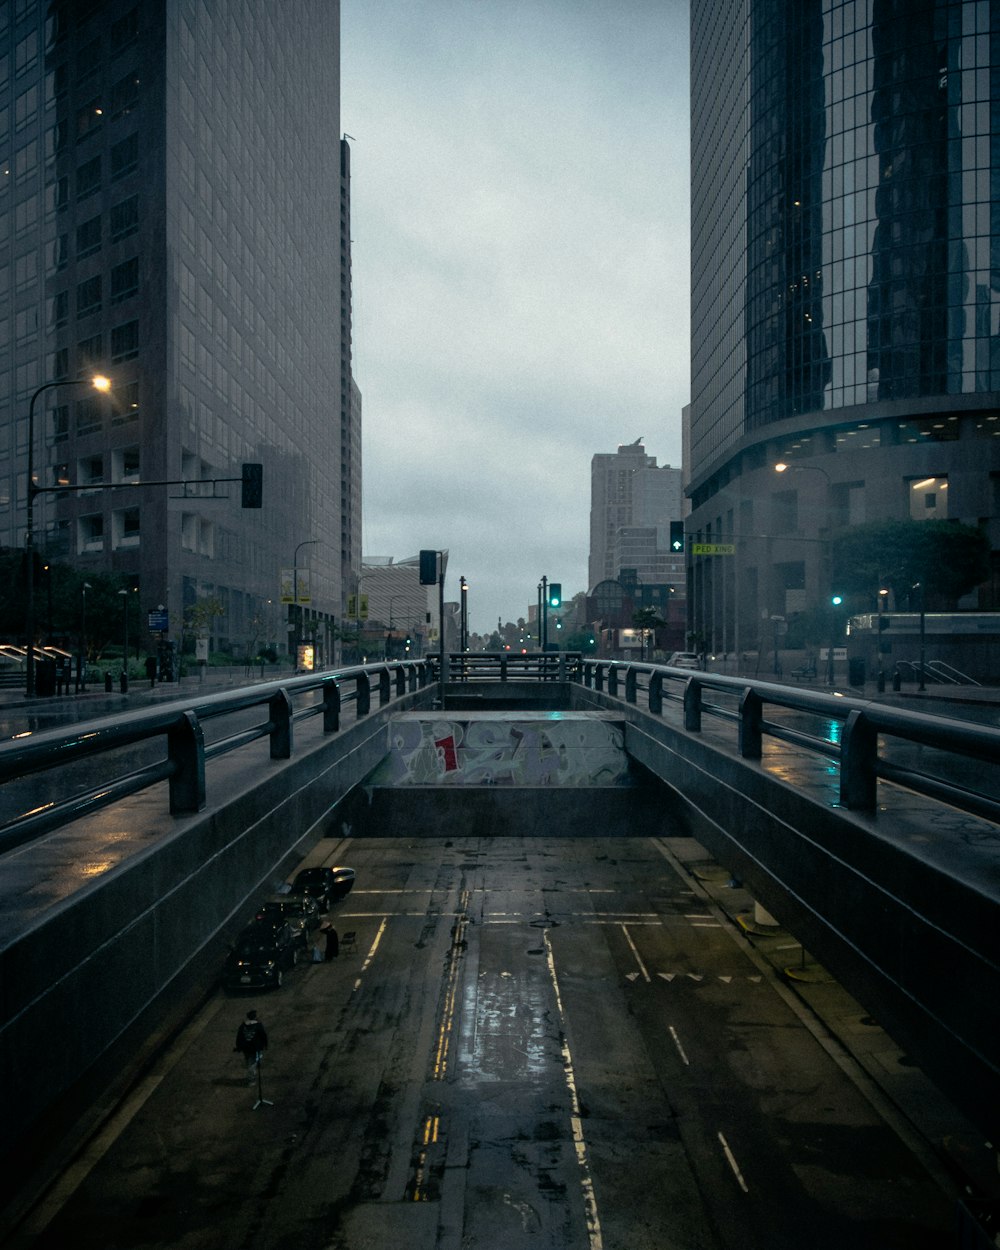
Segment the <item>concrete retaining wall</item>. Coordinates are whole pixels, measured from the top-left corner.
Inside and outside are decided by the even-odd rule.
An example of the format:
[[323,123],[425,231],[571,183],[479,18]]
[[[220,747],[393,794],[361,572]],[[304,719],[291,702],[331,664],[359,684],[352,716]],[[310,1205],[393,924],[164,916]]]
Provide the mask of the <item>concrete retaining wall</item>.
[[[212,766],[211,794],[231,793],[233,797],[196,816],[174,819],[164,814],[165,796],[142,796],[132,802],[136,820],[157,820],[165,832],[147,847],[45,911],[41,923],[11,938],[0,954],[0,1121],[4,1124],[0,1201],[11,1200],[21,1177],[39,1169],[54,1126],[93,1105],[114,1075],[133,1070],[156,1035],[171,1027],[170,1014],[186,994],[207,992],[217,984],[227,935],[246,922],[246,899],[279,883],[326,830],[334,807],[385,755],[388,717],[430,697],[419,691],[279,763],[263,758],[257,766],[230,755]],[[38,845],[38,853],[58,856],[58,832]],[[234,775],[228,781],[219,774],[228,766]]]

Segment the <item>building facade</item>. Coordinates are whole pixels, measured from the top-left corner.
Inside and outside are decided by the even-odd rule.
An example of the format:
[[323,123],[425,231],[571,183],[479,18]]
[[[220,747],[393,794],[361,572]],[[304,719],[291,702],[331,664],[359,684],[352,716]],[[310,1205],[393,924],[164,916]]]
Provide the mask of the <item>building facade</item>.
[[825,603],[830,595],[830,542],[838,531],[861,522],[908,518],[956,520],[985,527],[993,550],[993,573],[968,606],[997,606],[1000,529],[1000,195],[1000,125],[993,123],[1000,97],[992,88],[1000,69],[1000,17],[991,3],[914,0],[692,0],[692,394],[685,429],[690,626],[712,650],[729,651],[765,644],[776,621]]
[[682,518],[682,494],[681,471],[667,466],[657,467],[656,458],[647,454],[640,438],[631,444],[619,446],[617,453],[594,454],[591,464],[591,497],[588,581],[591,590],[603,581],[616,579],[623,567],[639,568],[641,579],[684,584],[684,561],[669,551],[670,521]]
[[[34,396],[34,464],[39,487],[60,481],[89,489],[35,497],[34,543],[49,559],[127,575],[145,610],[164,609],[175,642],[193,605],[209,600],[212,640],[237,646],[254,636],[285,644],[287,623],[280,604],[281,574],[295,564],[308,570],[314,636],[343,611],[346,571],[360,569],[360,398],[350,376],[349,154],[339,136],[339,5],[298,0],[259,6],[232,0],[110,0],[82,3],[22,1],[0,5],[0,112],[7,166],[0,188],[0,280],[8,300],[0,331],[0,543],[22,546],[26,519],[28,414]],[[262,508],[240,508],[241,464],[263,464]],[[100,397],[85,384],[94,370],[111,378],[111,393]]]

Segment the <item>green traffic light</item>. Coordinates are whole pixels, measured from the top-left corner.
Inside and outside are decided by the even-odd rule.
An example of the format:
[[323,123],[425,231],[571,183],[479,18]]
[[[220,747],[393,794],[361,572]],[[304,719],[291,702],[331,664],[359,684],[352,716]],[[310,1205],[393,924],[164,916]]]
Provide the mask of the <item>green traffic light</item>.
[[835,606],[840,606],[843,602],[843,598],[840,594],[836,594],[831,597],[831,603]]

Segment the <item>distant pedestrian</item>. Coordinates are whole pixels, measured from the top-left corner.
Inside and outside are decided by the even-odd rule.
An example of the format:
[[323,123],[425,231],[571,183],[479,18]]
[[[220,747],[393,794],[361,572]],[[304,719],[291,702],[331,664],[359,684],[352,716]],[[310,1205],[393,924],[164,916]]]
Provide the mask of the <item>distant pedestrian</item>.
[[330,962],[339,955],[339,938],[336,929],[328,922],[323,922],[321,929],[325,934],[326,939],[325,946],[325,961]]
[[258,1018],[257,1011],[250,1008],[237,1031],[234,1050],[243,1053],[246,1063],[247,1084],[252,1084],[257,1074],[259,1063],[268,1044],[267,1034],[263,1024]]

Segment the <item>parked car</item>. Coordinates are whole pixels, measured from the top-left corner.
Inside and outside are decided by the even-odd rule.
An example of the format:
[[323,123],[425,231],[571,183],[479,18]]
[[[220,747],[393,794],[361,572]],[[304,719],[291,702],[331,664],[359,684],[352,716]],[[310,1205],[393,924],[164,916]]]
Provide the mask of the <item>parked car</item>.
[[300,870],[291,884],[291,894],[304,894],[313,898],[321,911],[327,910],[331,903],[343,898],[350,892],[355,880],[355,870],[344,866],[327,867],[317,866]]
[[282,985],[284,973],[295,964],[301,942],[286,921],[255,920],[240,933],[226,961],[223,979],[227,989],[278,987]]
[[673,652],[667,661],[668,666],[691,669],[700,669],[700,661],[697,653],[687,652]]
[[262,903],[256,914],[256,920],[276,920],[285,921],[295,930],[300,930],[305,935],[320,924],[320,911],[316,900],[308,894],[298,894],[287,893],[273,896]]

